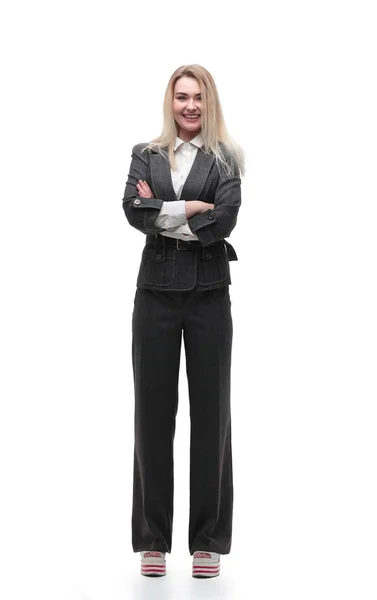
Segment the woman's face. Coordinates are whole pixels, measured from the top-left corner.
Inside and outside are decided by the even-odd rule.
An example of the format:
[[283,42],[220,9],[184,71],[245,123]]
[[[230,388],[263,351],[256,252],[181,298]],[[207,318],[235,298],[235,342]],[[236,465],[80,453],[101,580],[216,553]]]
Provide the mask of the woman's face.
[[[201,129],[201,112],[202,100],[199,85],[196,78],[184,76],[177,80],[174,87],[173,106],[173,112],[174,118],[178,126],[178,137],[187,142],[194,138],[198,134]],[[196,115],[198,118],[190,119],[185,115]]]

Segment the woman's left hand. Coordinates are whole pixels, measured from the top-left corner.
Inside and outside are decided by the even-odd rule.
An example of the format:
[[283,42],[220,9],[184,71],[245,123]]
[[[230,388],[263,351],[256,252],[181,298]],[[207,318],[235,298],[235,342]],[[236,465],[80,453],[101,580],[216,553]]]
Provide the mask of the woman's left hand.
[[136,185],[137,190],[140,197],[147,198],[154,198],[153,192],[152,191],[146,181],[140,180],[139,181]]

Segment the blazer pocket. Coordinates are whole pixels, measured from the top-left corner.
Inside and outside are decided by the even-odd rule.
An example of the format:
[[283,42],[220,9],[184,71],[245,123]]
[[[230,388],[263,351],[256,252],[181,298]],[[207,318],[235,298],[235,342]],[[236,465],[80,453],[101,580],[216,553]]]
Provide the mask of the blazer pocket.
[[198,275],[197,280],[199,284],[204,285],[224,282],[228,278],[229,272],[229,264],[226,252],[225,247],[218,247],[211,250],[209,246],[207,250],[206,247],[201,255],[200,255],[198,263]]
[[160,286],[168,286],[173,282],[175,273],[175,257],[165,257],[161,254],[156,253],[156,249],[145,247],[142,256],[142,263],[141,267],[145,283]]

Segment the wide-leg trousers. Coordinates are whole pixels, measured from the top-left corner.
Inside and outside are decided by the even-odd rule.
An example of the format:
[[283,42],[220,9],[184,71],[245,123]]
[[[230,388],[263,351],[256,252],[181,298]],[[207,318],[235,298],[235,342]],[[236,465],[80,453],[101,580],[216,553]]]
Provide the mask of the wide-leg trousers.
[[225,554],[230,552],[232,531],[233,487],[230,396],[231,380],[231,354],[233,331],[229,285],[202,291],[159,291],[137,288],[132,319],[132,356],[135,396],[135,429],[132,523],[132,544],[134,552],[145,550],[156,550],[170,553],[172,544],[174,475],[173,470],[173,447],[178,399],[178,387],[182,334],[184,339],[190,408],[190,505],[188,536],[188,546],[191,555],[197,550],[205,550]]

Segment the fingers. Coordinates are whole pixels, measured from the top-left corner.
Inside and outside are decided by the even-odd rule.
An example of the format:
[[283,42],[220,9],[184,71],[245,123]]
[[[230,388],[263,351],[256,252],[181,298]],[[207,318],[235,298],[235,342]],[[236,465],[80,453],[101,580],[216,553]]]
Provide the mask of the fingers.
[[149,185],[148,185],[146,181],[142,180],[139,180],[139,181],[136,185],[142,189],[146,189],[146,190],[150,191]]
[[153,194],[149,186],[146,181],[142,180],[138,180],[140,181],[136,184],[136,187],[138,191],[142,195],[146,194],[145,195],[144,197],[153,197]]

